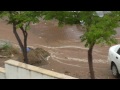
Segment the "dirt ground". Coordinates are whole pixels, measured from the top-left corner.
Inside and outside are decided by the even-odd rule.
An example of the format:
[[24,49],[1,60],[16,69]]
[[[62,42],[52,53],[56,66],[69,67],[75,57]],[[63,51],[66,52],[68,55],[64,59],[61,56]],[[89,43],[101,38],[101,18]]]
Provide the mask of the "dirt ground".
[[[87,58],[87,51],[88,49],[84,47],[84,43],[81,43],[80,39],[78,38],[82,35],[82,31],[80,26],[76,26],[76,25],[71,26],[67,25],[63,27],[58,27],[56,21],[42,21],[38,24],[31,25],[31,30],[27,32],[29,33],[28,40],[28,45],[31,46],[36,47],[40,47],[48,51],[51,55],[48,59],[47,62],[49,63],[37,64],[35,65],[49,70],[51,70],[57,72],[63,73],[67,75],[68,75],[82,79],[89,79],[89,70]],[[96,78],[97,79],[115,79],[112,75],[110,68],[110,66],[107,59],[108,51],[108,50],[110,46],[106,46],[96,45],[94,48],[93,52],[94,66],[94,70]],[[14,44],[18,45],[17,41],[16,40],[12,31],[12,27],[11,25],[7,25],[6,22],[1,20],[0,23],[0,40],[8,40],[12,42]],[[4,61],[8,60],[10,58],[0,58],[0,66],[3,67],[4,67]],[[19,34],[21,37],[21,39],[23,39],[22,34],[20,31],[21,30],[18,30]],[[118,38],[119,34],[117,34],[117,39]],[[119,32],[119,29],[117,29],[117,32]]]

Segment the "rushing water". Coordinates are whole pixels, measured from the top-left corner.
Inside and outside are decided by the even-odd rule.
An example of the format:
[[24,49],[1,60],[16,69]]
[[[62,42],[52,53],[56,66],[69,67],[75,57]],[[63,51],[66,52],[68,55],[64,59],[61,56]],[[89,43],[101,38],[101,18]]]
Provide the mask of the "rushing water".
[[32,27],[31,31],[37,35],[39,35],[39,38],[44,38],[51,42],[53,42],[63,40],[78,40],[81,34],[82,34],[80,26],[73,25],[73,26],[66,25],[62,27],[58,27],[57,22],[56,21],[48,22],[42,21],[44,22],[40,22],[40,23],[36,25],[32,25]]
[[[38,36],[38,37],[46,40],[50,42],[53,42],[65,40],[80,40],[80,37],[83,33],[82,29],[79,25],[75,25],[69,26],[71,25],[65,25],[62,27],[58,27],[58,22],[53,20],[54,21],[43,21],[38,24],[32,25],[31,32]],[[116,36],[119,37],[120,35],[120,28],[117,28],[116,30],[117,32]]]

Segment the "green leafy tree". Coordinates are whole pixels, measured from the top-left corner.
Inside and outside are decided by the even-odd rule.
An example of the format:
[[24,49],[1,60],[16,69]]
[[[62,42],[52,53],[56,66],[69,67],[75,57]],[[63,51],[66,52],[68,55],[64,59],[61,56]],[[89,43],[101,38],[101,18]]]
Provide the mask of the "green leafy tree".
[[116,38],[115,40],[114,36],[116,33],[117,32],[113,29],[119,26],[118,22],[120,19],[119,14],[120,16],[120,12],[118,11],[113,11],[110,13],[105,14],[103,17],[99,17],[95,11],[50,11],[46,12],[48,11],[44,12],[44,18],[47,20],[53,19],[57,19],[59,21],[59,25],[69,24],[73,25],[71,24],[81,24],[85,29],[83,36],[81,36],[81,41],[84,42],[85,42],[85,47],[86,47],[90,48],[88,50],[88,60],[90,75],[91,79],[95,79],[94,71],[93,66],[93,59],[92,55],[93,49],[95,44],[101,44],[99,43],[105,44],[112,45],[110,44],[117,43]]
[[[116,16],[116,13],[112,12],[104,15],[103,17],[99,17],[96,13],[92,12],[81,12],[83,18],[82,18],[85,23],[86,29],[85,33],[84,34],[81,38],[81,40],[86,42],[85,46],[88,47],[89,47],[88,54],[88,59],[89,65],[90,75],[93,80],[95,77],[93,67],[93,59],[92,54],[93,48],[95,44],[101,44],[99,43],[105,44],[112,45],[110,44],[117,43],[116,38],[115,40],[114,36],[116,33],[116,31],[114,29],[119,26],[118,22],[118,18],[120,18]],[[84,15],[87,16],[89,16],[84,18]]]
[[[35,23],[39,22],[39,17],[41,16],[41,12],[39,11],[1,11],[0,13],[0,17],[6,19],[6,22],[7,20],[8,24],[12,24],[13,28],[13,32],[18,42],[23,54],[24,58],[24,62],[27,63],[28,63],[27,48],[27,42],[28,32],[27,32],[30,28],[30,23]],[[23,43],[22,40],[20,38],[19,33],[17,31],[18,27],[22,32],[24,37]]]

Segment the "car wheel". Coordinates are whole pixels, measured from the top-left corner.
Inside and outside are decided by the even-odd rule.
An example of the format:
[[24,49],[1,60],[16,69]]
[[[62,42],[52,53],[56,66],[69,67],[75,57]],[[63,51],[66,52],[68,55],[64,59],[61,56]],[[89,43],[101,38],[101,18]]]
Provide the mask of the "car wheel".
[[119,75],[118,70],[115,64],[112,64],[112,73],[114,77],[115,75],[116,79]]

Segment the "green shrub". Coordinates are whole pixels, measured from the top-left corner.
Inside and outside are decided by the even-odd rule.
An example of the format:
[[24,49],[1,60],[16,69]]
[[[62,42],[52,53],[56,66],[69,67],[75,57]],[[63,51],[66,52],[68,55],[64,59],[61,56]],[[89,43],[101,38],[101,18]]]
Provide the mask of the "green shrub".
[[19,53],[18,49],[13,47],[11,44],[7,43],[5,43],[0,49],[0,55],[7,56],[7,57],[11,57],[12,53],[14,56],[15,54],[19,54]]
[[5,50],[9,50],[12,46],[10,44],[6,43],[2,46],[2,48],[0,49]]

